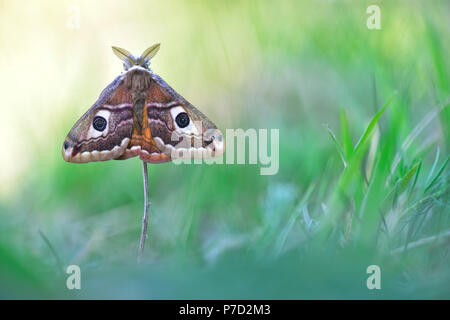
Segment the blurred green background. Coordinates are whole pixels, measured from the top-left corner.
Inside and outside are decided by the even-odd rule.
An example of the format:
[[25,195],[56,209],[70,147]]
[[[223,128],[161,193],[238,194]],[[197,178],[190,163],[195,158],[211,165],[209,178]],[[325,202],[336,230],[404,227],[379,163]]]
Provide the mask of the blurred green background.
[[[0,2],[0,66],[2,94],[0,131],[3,143],[0,170],[0,298],[17,298],[274,299],[450,298],[449,140],[450,66],[450,2],[441,1],[74,1]],[[263,128],[280,130],[280,167],[277,175],[261,177],[258,165],[149,165],[151,201],[149,231],[143,264],[135,264],[143,211],[142,167],[138,159],[82,164],[67,164],[61,157],[61,144],[72,125],[97,98],[101,90],[123,70],[120,62],[110,51],[113,44],[138,54],[155,42],[161,42],[161,50],[152,61],[152,69],[221,128]],[[67,290],[65,268],[73,263],[81,266],[81,290]],[[381,290],[366,289],[366,268],[373,264],[381,266]],[[381,30],[368,30],[366,8],[373,3],[381,7]]]

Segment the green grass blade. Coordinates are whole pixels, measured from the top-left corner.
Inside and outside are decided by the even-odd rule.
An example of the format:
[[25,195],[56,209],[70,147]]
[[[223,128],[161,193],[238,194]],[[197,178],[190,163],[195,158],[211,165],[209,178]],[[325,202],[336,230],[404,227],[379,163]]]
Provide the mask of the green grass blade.
[[437,150],[434,162],[433,161],[433,165],[427,178],[426,183],[430,183],[429,182],[433,174],[438,162],[440,153],[440,149],[438,145]]
[[347,167],[346,157],[344,153],[344,150],[339,142],[336,137],[334,133],[331,129],[328,124],[324,124],[324,126],[327,130],[335,145],[338,150],[339,153],[344,165],[344,167]]
[[342,138],[343,148],[344,154],[347,160],[352,155],[353,151],[353,145],[349,130],[349,127],[347,118],[345,114],[345,111],[341,109],[340,112],[341,124]]
[[410,198],[412,193],[413,192],[415,187],[417,183],[418,177],[419,176],[422,165],[422,160],[421,160],[417,163],[419,164],[417,169],[415,175],[414,179],[409,191],[408,198]]
[[400,194],[404,191],[411,180],[415,175],[419,168],[421,163],[419,160],[401,179],[399,182],[399,194]]
[[276,242],[275,247],[275,254],[278,255],[280,254],[288,236],[291,231],[293,227],[295,222],[302,211],[312,193],[315,188],[315,184],[313,182],[308,188],[305,194],[300,201],[296,208],[291,215],[286,225],[281,232]]
[[428,191],[433,185],[437,180],[444,170],[448,163],[449,157],[447,157],[447,158],[436,175],[428,185],[425,189],[424,192],[424,193]]
[[395,94],[391,96],[383,106],[376,114],[372,119],[361,137],[355,147],[355,153],[358,153],[369,140],[370,136],[371,136],[376,125],[379,119],[386,109],[390,104],[394,98]]

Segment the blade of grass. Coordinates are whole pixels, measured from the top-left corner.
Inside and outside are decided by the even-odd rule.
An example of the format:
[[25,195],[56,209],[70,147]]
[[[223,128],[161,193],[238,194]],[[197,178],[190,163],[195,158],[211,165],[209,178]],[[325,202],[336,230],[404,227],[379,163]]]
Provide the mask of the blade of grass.
[[436,175],[428,185],[425,189],[424,192],[425,193],[430,189],[437,180],[444,170],[447,165],[449,158],[448,156],[447,158]]
[[450,99],[447,99],[446,103],[440,104],[438,108],[429,112],[417,125],[406,138],[403,143],[400,151],[396,153],[395,157],[392,164],[389,177],[386,181],[386,186],[390,182],[399,163],[401,159],[401,153],[405,152],[409,148],[412,143],[419,135],[431,122],[434,118],[438,116],[448,103]]
[[346,117],[345,112],[342,108],[340,111],[341,124],[342,138],[344,154],[347,159],[352,156],[353,150],[353,145],[350,134],[349,129],[348,121]]
[[414,166],[400,179],[399,184],[399,194],[400,194],[404,191],[411,180],[415,175],[421,163],[419,160],[418,162],[416,162]]
[[344,168],[347,167],[346,156],[345,158],[344,150],[337,139],[334,133],[331,129],[328,124],[324,124],[325,129],[326,128],[337,148],[341,158],[344,165]]
[[422,162],[421,160],[417,162],[416,162],[414,166],[406,173],[405,173],[399,181],[397,181],[393,188],[392,188],[386,196],[383,201],[389,200],[388,199],[392,196],[393,196],[393,200],[392,202],[394,207],[397,198],[404,190],[410,181],[413,176],[415,177],[414,181],[409,192],[411,192],[414,187],[416,183]]
[[52,244],[42,231],[39,229],[38,228],[38,233],[48,247],[55,258],[55,259],[57,266],[58,271],[60,276],[62,276],[64,272],[64,269],[62,261],[56,250]]
[[383,106],[376,114],[372,119],[367,127],[365,131],[357,143],[354,150],[355,150],[355,154],[357,154],[369,140],[377,123],[379,119],[386,109],[389,106],[396,94],[395,92],[387,101]]
[[412,184],[408,193],[408,198],[409,200],[415,187],[417,183],[418,177],[419,176],[422,164],[422,160],[419,160],[419,165],[416,171],[413,183]]
[[433,174],[438,162],[440,153],[440,148],[438,145],[434,163],[433,161],[433,165],[427,178],[426,183],[428,184]]
[[380,140],[380,132],[379,127],[377,124],[375,131],[371,140],[370,146],[366,162],[365,169],[365,174],[366,182],[368,183],[369,179],[370,180],[373,167],[377,153],[379,140]]
[[391,251],[391,254],[397,254],[405,251],[411,249],[415,248],[434,242],[438,241],[439,239],[444,240],[446,239],[444,238],[450,237],[450,229],[439,234],[425,238],[420,239],[413,242],[410,242],[406,247],[404,246],[399,247]]
[[394,93],[386,102],[380,110],[376,114],[372,119],[368,125],[365,130],[354,149],[354,151],[350,159],[348,159],[347,164],[348,164],[338,182],[339,187],[336,189],[340,192],[343,192],[348,189],[349,184],[354,178],[361,179],[359,168],[360,169],[361,160],[363,156],[363,151],[366,150],[366,147],[373,133],[377,123],[381,116],[390,104],[397,93]]
[[296,220],[302,211],[304,206],[306,205],[309,198],[315,188],[315,184],[311,184],[300,201],[296,208],[291,215],[286,225],[281,232],[277,240],[276,239],[275,250],[275,254],[278,255],[280,254],[288,236],[292,229]]

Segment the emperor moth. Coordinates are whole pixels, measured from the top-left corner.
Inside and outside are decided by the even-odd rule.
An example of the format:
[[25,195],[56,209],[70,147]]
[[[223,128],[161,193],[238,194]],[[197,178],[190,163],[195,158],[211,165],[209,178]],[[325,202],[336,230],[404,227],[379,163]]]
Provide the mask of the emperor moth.
[[137,156],[144,162],[157,163],[170,161],[176,157],[205,158],[221,156],[224,150],[224,140],[216,125],[173,89],[159,76],[150,69],[150,59],[154,57],[160,48],[160,44],[155,44],[143,52],[140,56],[136,56],[124,49],[116,47],[112,47],[115,54],[123,61],[124,71],[111,82],[101,93],[98,99],[76,123],[69,132],[62,146],[62,156],[66,162],[84,163],[93,161],[122,160]]

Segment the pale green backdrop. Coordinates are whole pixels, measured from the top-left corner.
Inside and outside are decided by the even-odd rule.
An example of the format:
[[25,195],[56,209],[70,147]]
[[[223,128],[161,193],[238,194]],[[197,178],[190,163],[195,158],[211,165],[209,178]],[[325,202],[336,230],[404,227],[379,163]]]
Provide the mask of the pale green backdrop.
[[[447,166],[449,152],[450,44],[450,4],[446,1],[52,1],[0,2],[1,148],[0,173],[0,298],[245,298],[249,299],[348,298],[450,298],[450,269],[449,172]],[[101,90],[123,69],[120,62],[111,52],[112,44],[139,53],[157,41],[162,47],[152,62],[152,69],[223,129],[232,128],[280,129],[280,171],[274,176],[260,176],[258,165],[149,165],[151,202],[149,232],[144,260],[141,266],[135,265],[143,206],[141,165],[138,159],[71,165],[61,158],[61,144],[71,126],[96,99]],[[82,290],[67,290],[64,269],[73,263],[81,267]],[[373,264],[381,266],[382,290],[368,290],[366,268]],[[381,8],[381,30],[368,30],[366,8],[373,3]]]

